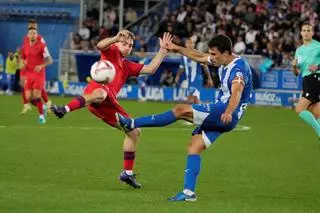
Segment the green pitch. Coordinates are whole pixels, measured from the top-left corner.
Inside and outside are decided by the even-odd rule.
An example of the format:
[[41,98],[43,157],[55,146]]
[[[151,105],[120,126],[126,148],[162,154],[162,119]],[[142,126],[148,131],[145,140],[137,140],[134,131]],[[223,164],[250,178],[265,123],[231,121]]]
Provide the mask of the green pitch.
[[[21,108],[19,96],[8,97],[0,95],[0,213],[22,212],[39,213],[50,212],[80,213],[103,212],[123,212],[174,213],[179,212],[220,213],[224,212],[237,213],[281,213],[320,212],[320,147],[317,139],[311,128],[305,125],[292,110],[269,108],[249,108],[240,125],[250,127],[247,131],[234,131],[224,135],[204,153],[202,171],[199,177],[197,192],[198,201],[194,203],[168,203],[166,199],[182,189],[186,148],[192,128],[179,122],[166,128],[147,128],[143,130],[137,154],[136,171],[143,186],[142,190],[135,190],[118,182],[118,176],[122,168],[122,146],[123,134],[105,125],[85,110],[72,113],[61,120],[49,115],[47,124],[40,127],[37,123],[36,109],[24,116],[17,115]],[[170,108],[174,104],[156,103],[141,103],[130,101],[122,101],[123,106],[134,116],[161,112]],[[71,98],[53,98],[54,103],[66,103]]]

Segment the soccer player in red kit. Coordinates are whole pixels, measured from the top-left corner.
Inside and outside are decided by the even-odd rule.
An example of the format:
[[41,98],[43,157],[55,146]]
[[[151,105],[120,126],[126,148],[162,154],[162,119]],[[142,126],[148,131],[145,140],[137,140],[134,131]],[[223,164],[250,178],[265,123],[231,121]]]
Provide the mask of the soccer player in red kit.
[[[25,114],[32,109],[25,95],[24,88],[25,81],[26,75],[26,71],[25,69],[21,69],[20,72],[20,78],[21,92],[23,103],[23,108],[20,114],[21,115]],[[51,105],[51,101],[49,100],[48,95],[45,89],[46,88],[44,88],[41,93],[41,95],[42,99],[45,103],[44,107],[48,107]],[[36,20],[32,19],[28,21],[28,28],[33,28],[38,29],[38,25]],[[41,35],[38,34],[37,39],[37,41],[39,41],[45,44],[46,43],[44,39]],[[29,39],[27,35],[23,38],[23,43],[22,47],[28,43],[29,41]],[[45,74],[44,76],[44,82],[45,80]]]
[[[152,74],[156,71],[168,52],[164,47],[166,43],[172,40],[171,35],[167,33],[164,34],[163,39],[159,38],[160,42],[160,48],[157,54],[148,65],[139,64],[129,61],[125,57],[129,55],[132,49],[134,40],[134,35],[130,32],[126,30],[122,30],[114,37],[102,39],[97,45],[97,47],[101,52],[101,60],[109,60],[114,66],[116,70],[116,74],[112,82],[107,84],[91,81],[85,89],[83,95],[73,99],[70,103],[64,106],[58,106],[54,105],[50,107],[51,111],[58,117],[61,118],[67,113],[83,107],[88,106],[88,110],[107,124],[111,126],[119,128],[115,114],[117,112],[123,115],[128,115],[127,113],[118,102],[116,96],[126,81],[129,76],[137,76],[140,74]],[[119,177],[120,181],[124,182],[135,188],[139,188],[142,186],[137,181],[133,172],[133,167],[135,158],[136,146],[140,132],[140,129],[134,129],[133,131],[126,133],[123,146],[124,154],[124,168]]]
[[43,105],[41,99],[41,93],[44,89],[44,85],[45,67],[52,63],[52,59],[47,48],[45,44],[37,39],[38,35],[37,33],[37,29],[33,28],[28,28],[28,34],[29,42],[26,43],[21,50],[21,55],[22,63],[24,64],[23,68],[25,71],[25,83],[24,87],[26,98],[29,101],[38,108],[39,114],[39,123],[43,125],[46,121],[45,119]]

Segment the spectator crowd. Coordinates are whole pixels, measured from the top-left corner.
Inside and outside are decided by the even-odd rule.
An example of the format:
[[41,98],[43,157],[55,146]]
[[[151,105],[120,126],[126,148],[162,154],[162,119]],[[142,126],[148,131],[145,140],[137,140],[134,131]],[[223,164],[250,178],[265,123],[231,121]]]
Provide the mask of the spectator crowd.
[[[153,51],[157,48],[155,44],[157,36],[161,36],[166,31],[171,32],[174,36],[174,41],[179,44],[184,44],[185,38],[191,37],[196,44],[196,49],[203,51],[207,51],[207,44],[212,37],[218,34],[223,34],[227,35],[232,39],[234,46],[234,52],[238,54],[247,54],[262,55],[272,60],[275,67],[285,67],[289,66],[296,48],[301,44],[300,37],[300,27],[302,23],[308,22],[312,24],[315,32],[314,39],[320,40],[320,24],[319,20],[320,8],[320,0],[201,0],[197,1],[189,0],[183,0],[184,4],[175,10],[170,12],[168,8],[164,9],[163,14],[157,15],[150,15],[130,28],[137,35],[134,50],[140,52]],[[95,44],[101,39],[113,35],[117,32],[117,25],[118,13],[115,7],[108,5],[104,11],[104,22],[103,26],[98,26],[98,20],[93,17],[89,17],[83,24],[79,31],[73,35],[72,49],[91,51],[95,51]],[[136,11],[132,8],[126,8],[124,15],[125,24],[129,24],[137,20],[138,16]]]

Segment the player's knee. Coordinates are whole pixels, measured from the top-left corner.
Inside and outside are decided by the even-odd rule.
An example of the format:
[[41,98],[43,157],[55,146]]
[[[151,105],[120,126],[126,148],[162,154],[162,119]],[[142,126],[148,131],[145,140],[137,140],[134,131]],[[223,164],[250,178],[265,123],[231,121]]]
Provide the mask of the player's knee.
[[298,114],[302,112],[303,111],[303,107],[302,109],[298,104],[295,108],[295,112]]
[[320,107],[315,107],[312,111],[312,112],[317,119],[320,118]]
[[179,118],[180,118],[184,116],[188,113],[189,113],[188,105],[183,104],[179,104],[177,105],[173,108],[173,112],[176,117]]
[[27,96],[29,95],[26,95],[26,98],[30,103],[33,99],[31,95]]
[[188,150],[187,150],[189,155],[194,155],[194,154],[198,155],[202,153],[206,148],[205,144],[193,143],[192,142],[188,144]]
[[139,128],[137,128],[132,131],[128,133],[128,135],[132,140],[137,141],[141,133],[141,129]]

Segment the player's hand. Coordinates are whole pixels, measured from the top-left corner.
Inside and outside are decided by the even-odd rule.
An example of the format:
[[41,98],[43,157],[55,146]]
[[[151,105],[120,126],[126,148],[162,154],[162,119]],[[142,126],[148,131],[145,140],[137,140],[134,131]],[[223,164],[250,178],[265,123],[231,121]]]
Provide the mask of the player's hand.
[[116,36],[116,40],[119,42],[122,42],[128,39],[129,37],[129,35],[133,35],[130,31],[126,30],[122,30],[118,32]]
[[51,113],[52,112],[53,112],[55,116],[59,118],[60,119],[64,117],[67,113],[67,112],[64,106],[59,106],[54,105],[50,106]]
[[160,45],[160,49],[164,50],[168,50],[167,45],[167,44],[172,43],[172,39],[173,39],[171,34],[167,32],[165,32],[162,38],[159,38]]
[[297,67],[297,63],[298,65],[297,60],[298,59],[293,59],[291,64],[292,64],[293,67]]
[[[163,40],[164,47],[168,50],[175,50],[176,46],[172,41],[173,39],[172,35],[169,33],[167,32],[163,35],[165,36],[166,34],[166,39]],[[160,44],[161,46],[161,43]]]
[[221,117],[221,121],[226,124],[230,123],[232,120],[232,115],[228,113],[227,114],[226,112],[222,114]]
[[211,78],[207,80],[207,86],[209,87],[213,87],[214,85],[213,80]]
[[34,72],[39,72],[45,67],[42,65],[39,65],[35,66],[34,70],[36,71]]
[[312,72],[312,73],[317,71],[318,69],[319,71],[319,66],[317,65],[310,65],[309,67],[309,71]]

